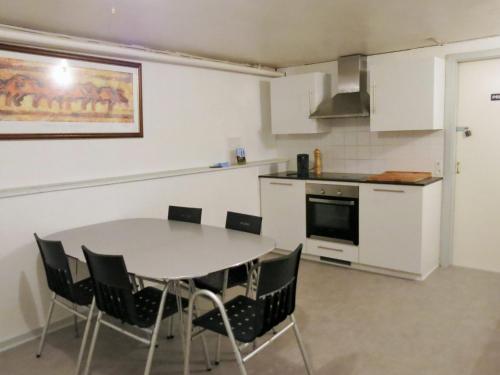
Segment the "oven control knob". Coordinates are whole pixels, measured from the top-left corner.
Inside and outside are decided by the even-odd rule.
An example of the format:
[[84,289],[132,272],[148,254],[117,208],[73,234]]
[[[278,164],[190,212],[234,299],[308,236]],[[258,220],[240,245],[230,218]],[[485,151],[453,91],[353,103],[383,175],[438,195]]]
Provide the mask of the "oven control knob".
[[343,194],[342,193],[341,191],[337,191],[337,193],[335,193],[339,196]]
[[324,189],[321,189],[320,192],[321,195],[324,195],[326,193]]

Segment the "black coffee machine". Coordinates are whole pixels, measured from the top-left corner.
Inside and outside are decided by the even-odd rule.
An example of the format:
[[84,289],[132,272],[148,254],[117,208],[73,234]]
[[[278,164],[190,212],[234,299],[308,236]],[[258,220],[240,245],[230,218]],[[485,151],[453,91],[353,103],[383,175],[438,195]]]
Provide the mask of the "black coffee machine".
[[308,178],[309,176],[309,155],[307,154],[297,154],[297,177],[300,178]]

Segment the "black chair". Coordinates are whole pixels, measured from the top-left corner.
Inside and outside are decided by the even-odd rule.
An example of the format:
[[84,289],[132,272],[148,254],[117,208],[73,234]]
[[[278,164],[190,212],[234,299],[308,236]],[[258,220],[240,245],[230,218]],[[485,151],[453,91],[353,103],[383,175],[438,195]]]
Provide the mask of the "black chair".
[[[201,224],[202,212],[202,208],[187,207],[170,205],[168,213],[168,220],[187,222],[197,224]],[[172,332],[173,330],[173,321],[170,317],[168,325],[167,339],[171,339],[174,337]],[[186,279],[183,283],[189,283]],[[140,281],[140,282],[142,286],[142,281]]]
[[[219,271],[194,279],[194,282],[197,288],[202,289],[207,289],[218,294],[222,293],[225,289],[243,285],[247,282],[249,269],[252,264],[246,265],[245,264],[229,269],[228,275],[227,285],[224,285],[224,275],[225,271]],[[259,235],[261,234],[262,217],[244,214],[228,211],[226,218],[226,223],[225,227],[228,229],[236,230]]]
[[[181,309],[187,305],[187,300],[175,294],[166,293],[167,284],[163,285],[163,291],[157,288],[148,286],[134,293],[123,256],[95,254],[84,246],[83,250],[92,279],[98,311],[97,319],[88,356],[84,374],[88,374],[99,330],[101,323],[132,338],[149,345],[149,351],[146,366],[145,374],[149,374],[160,326],[162,320],[178,312],[178,307],[181,305]],[[102,318],[104,313],[122,322],[142,329],[148,333],[150,337],[146,338],[139,336]],[[151,326],[153,330],[145,330]]]
[[[245,264],[225,270],[214,272],[202,277],[196,278],[193,281],[196,288],[208,290],[221,295],[223,302],[225,298],[226,289],[238,286],[244,286],[247,282],[249,278],[249,270],[255,262],[250,262],[249,264]],[[235,230],[261,235],[262,217],[228,211],[226,217],[226,221],[225,228]],[[219,364],[220,360],[220,351],[221,345],[220,336],[218,336],[216,349],[215,364]]]
[[[293,314],[295,309],[297,278],[302,245],[289,255],[270,260],[262,261],[254,266],[257,275],[257,291],[255,299],[240,295],[223,304],[219,297],[211,291],[205,290],[198,290],[191,298],[189,308],[187,337],[186,342],[184,375],[189,375],[190,344],[193,325],[228,337],[231,342],[241,374],[246,375],[245,362],[266,346],[291,328],[293,328],[305,365],[308,375],[313,373]],[[201,296],[209,297],[217,307],[192,321],[193,307],[196,299]],[[260,346],[256,348],[256,340],[275,328],[289,317],[290,321],[281,331],[276,331],[274,335]],[[237,342],[244,343],[243,348],[254,343],[254,350],[243,357]]]
[[[80,281],[74,282],[67,258],[61,241],[50,241],[41,239],[36,233],[34,235],[40,252],[49,288],[52,292],[51,301],[48,312],[46,324],[43,330],[36,357],[40,358],[44,346],[54,307],[56,304],[71,313],[75,316],[75,330],[78,335],[76,317],[86,320],[86,324],[83,339],[83,343],[85,343],[90,329],[91,321],[95,305],[93,301],[93,290],[91,278],[87,278]],[[83,356],[84,348],[82,344],[78,357],[76,370],[78,374]],[[78,306],[84,306],[89,308],[87,316],[81,313],[77,310]],[[62,298],[72,304],[71,307],[57,298]]]
[[202,223],[201,222],[202,212],[202,208],[196,208],[176,206],[169,206],[168,216],[168,220],[171,220],[187,222],[198,224]]

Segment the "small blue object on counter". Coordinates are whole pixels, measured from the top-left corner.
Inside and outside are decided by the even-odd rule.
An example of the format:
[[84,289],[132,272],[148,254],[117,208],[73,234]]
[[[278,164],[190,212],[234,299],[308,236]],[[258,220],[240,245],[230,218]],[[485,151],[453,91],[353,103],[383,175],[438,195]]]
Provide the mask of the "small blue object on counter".
[[240,147],[237,147],[235,151],[237,163],[239,164],[243,164],[246,163],[246,153],[244,148]]

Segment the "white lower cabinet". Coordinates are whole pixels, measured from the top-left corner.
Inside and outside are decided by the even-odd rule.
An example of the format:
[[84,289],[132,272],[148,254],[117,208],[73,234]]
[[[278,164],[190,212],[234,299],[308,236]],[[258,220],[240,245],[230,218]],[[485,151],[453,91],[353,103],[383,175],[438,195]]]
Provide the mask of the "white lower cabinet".
[[360,184],[360,243],[359,264],[406,272],[425,276],[439,265],[441,197],[441,181],[424,187],[377,184]]
[[305,183],[304,181],[262,178],[260,179],[261,195],[261,213],[263,218],[262,227],[262,234],[275,239],[277,249],[293,251],[301,242],[305,245],[306,235]]
[[263,219],[262,233],[276,240],[277,249],[292,251],[300,243],[304,244],[304,254],[319,257],[324,257],[351,262],[351,266],[386,273],[396,273],[401,275],[419,279],[424,278],[439,266],[440,242],[441,195],[442,184],[440,181],[424,186],[408,186],[404,185],[359,183],[359,245],[355,246],[340,242],[332,242],[306,238],[306,219],[305,186],[306,181],[300,180],[261,178],[261,211]]

